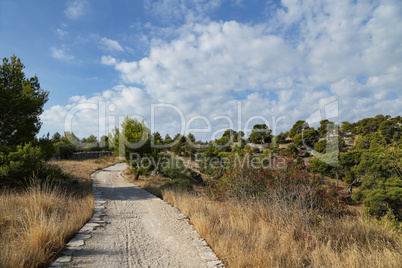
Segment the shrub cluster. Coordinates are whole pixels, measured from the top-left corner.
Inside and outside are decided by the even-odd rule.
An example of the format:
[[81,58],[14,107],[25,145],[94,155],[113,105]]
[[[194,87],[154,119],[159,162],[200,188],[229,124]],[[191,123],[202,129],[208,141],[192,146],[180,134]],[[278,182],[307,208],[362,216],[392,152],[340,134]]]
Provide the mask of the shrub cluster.
[[43,180],[48,180],[63,179],[65,176],[59,167],[45,163],[46,156],[42,149],[37,146],[33,146],[31,142],[24,145],[18,145],[15,151],[12,151],[8,153],[0,152],[0,181],[2,185],[13,186],[26,186],[29,180],[33,178],[40,178]]
[[286,160],[286,167],[280,169],[264,168],[251,168],[248,157],[241,161],[230,161],[227,166],[216,170],[214,175],[214,179],[208,185],[210,193],[215,200],[237,199],[241,201],[256,200],[263,200],[269,202],[283,202],[289,205],[296,204],[306,209],[312,210],[316,213],[323,216],[340,217],[348,212],[343,201],[344,196],[338,191],[334,189],[328,190],[318,188],[313,182],[312,176],[298,164],[291,160]]

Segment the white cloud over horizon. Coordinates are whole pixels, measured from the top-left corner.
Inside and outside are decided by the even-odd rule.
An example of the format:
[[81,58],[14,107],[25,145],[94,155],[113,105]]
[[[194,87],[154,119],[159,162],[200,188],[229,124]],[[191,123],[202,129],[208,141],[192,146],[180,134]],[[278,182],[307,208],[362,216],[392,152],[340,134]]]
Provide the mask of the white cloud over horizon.
[[[241,129],[248,119],[260,116],[268,119],[271,127],[281,117],[277,132],[288,130],[298,119],[306,119],[312,114],[335,101],[339,103],[339,116],[335,121],[354,121],[379,114],[402,115],[402,5],[397,1],[358,1],[354,3],[344,0],[332,2],[320,1],[302,1],[283,0],[281,5],[267,21],[256,24],[228,21],[192,20],[187,18],[184,24],[174,30],[171,38],[157,38],[157,34],[150,38],[149,53],[137,60],[104,55],[100,57],[102,65],[113,67],[120,76],[119,84],[111,89],[102,89],[98,94],[71,98],[67,106],[55,106],[45,112],[42,117],[44,124],[56,126],[57,122],[63,122],[63,116],[75,105],[86,102],[113,104],[117,107],[114,111],[106,111],[107,116],[130,115],[142,116],[150,122],[151,104],[168,104],[178,108],[185,116],[187,121],[196,116],[204,116],[211,121],[213,131],[222,128],[229,128],[229,123],[222,119],[214,120],[217,116],[227,116],[233,119],[234,130],[238,130],[238,105],[241,105]],[[177,111],[160,109],[155,127],[158,132],[173,134],[178,133],[178,126],[173,122],[178,120]],[[77,113],[76,124],[82,136],[89,135],[97,123],[93,114],[84,111]],[[190,8],[184,1],[162,0],[147,4],[155,8],[157,12],[167,5],[177,6],[177,16],[184,16],[184,11]],[[191,7],[198,14],[217,7],[222,1],[205,1]],[[104,48],[113,51],[125,51],[117,41],[102,37]],[[207,139],[210,135],[200,133],[196,138]],[[192,125],[203,128],[202,119]],[[236,4],[246,4],[240,1]]]

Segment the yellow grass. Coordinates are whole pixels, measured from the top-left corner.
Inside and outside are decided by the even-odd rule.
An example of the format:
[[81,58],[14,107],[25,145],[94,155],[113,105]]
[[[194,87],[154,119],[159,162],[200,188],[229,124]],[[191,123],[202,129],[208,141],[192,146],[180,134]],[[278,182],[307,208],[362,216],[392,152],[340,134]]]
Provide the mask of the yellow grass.
[[90,218],[93,214],[94,202],[90,180],[90,174],[98,169],[118,162],[113,158],[103,160],[71,161],[64,161],[54,162],[54,164],[61,165],[63,170],[72,176],[69,180],[56,187],[32,182],[30,188],[23,191],[4,189],[0,191],[0,267],[32,267],[45,266],[53,258]]
[[215,202],[206,197],[173,190],[163,190],[163,196],[164,200],[176,207],[189,217],[191,222],[225,264],[230,267],[363,267],[400,267],[402,260],[402,235],[388,226],[368,221],[362,218],[337,221],[324,220],[317,226],[312,229],[307,229],[302,214],[298,215],[297,211],[293,211],[292,221],[284,221],[279,209],[275,208],[275,204],[269,207],[261,203],[240,203],[235,201]]

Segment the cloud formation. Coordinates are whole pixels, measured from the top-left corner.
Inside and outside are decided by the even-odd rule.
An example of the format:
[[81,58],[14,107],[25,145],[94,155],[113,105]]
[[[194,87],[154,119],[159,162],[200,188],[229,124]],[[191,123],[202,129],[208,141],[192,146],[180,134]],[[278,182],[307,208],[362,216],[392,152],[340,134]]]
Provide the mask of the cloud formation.
[[72,62],[75,58],[74,56],[69,54],[67,51],[67,49],[63,47],[61,48],[56,48],[52,47],[51,50],[52,57],[61,60]]
[[[339,104],[339,117],[333,121],[354,121],[379,114],[401,115],[402,102],[401,94],[402,74],[402,5],[397,1],[356,1],[299,1],[283,0],[281,6],[275,7],[267,21],[256,24],[250,24],[233,21],[186,20],[183,25],[173,30],[161,29],[161,36],[171,33],[170,38],[158,38],[155,33],[150,39],[148,55],[134,61],[105,55],[101,57],[102,64],[112,66],[120,75],[122,84],[90,98],[71,99],[72,105],[85,101],[101,101],[115,104],[114,114],[140,115],[150,122],[152,104],[166,104],[176,106],[185,116],[188,123],[192,118],[205,117],[211,122],[213,131],[223,128],[250,128],[262,118],[266,118],[271,128],[276,128],[276,134],[281,130],[287,131],[298,119],[304,119],[335,101]],[[155,8],[154,12],[159,12],[173,5],[176,9],[166,9],[183,17],[186,11],[190,9],[197,14],[216,7],[222,1],[199,1],[192,6],[185,1],[162,0],[148,3],[149,7]],[[160,132],[173,134],[178,132],[179,117],[173,108],[160,108],[155,125]],[[104,38],[115,51],[124,50],[116,41]],[[206,124],[200,119],[195,121],[193,126],[201,128]],[[86,116],[79,119],[83,126],[90,126],[85,121]],[[211,134],[200,136],[196,138],[210,139]],[[45,120],[53,120],[46,110]],[[232,123],[224,119],[225,115],[232,119]]]
[[109,39],[105,37],[104,37],[100,39],[100,45],[102,49],[112,51],[124,51],[123,47],[116,41],[111,39]]
[[87,2],[82,0],[76,0],[74,1],[70,1],[67,3],[67,7],[65,11],[64,12],[66,16],[70,19],[76,19],[81,17],[85,14],[85,10],[87,5]]

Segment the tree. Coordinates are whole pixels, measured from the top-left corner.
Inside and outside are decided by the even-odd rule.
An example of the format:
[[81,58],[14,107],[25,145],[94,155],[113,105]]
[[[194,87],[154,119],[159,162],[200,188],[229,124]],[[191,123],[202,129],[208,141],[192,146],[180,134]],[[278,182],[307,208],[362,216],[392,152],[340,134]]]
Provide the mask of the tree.
[[159,132],[155,132],[153,135],[153,145],[163,145],[163,141],[162,137]]
[[320,135],[320,137],[324,138],[327,134],[329,129],[330,130],[333,130],[334,128],[334,123],[326,119],[320,121],[320,126],[317,130]]
[[80,141],[83,143],[83,147],[88,149],[90,148],[94,149],[98,149],[99,145],[97,138],[95,135],[91,134],[89,137],[85,138],[84,138]]
[[173,140],[171,138],[169,134],[166,134],[165,139],[165,141],[163,141],[167,144],[170,144]]
[[249,139],[254,144],[258,144],[271,143],[272,138],[271,131],[266,124],[257,124],[253,126],[252,134],[251,132]]
[[314,149],[316,151],[320,153],[324,153],[325,154],[326,152],[327,142],[324,138],[324,140],[321,140],[315,144]]
[[246,134],[242,131],[238,131],[235,136],[234,138],[234,142],[239,142],[241,143],[243,138],[245,135]]
[[99,147],[102,148],[109,149],[109,137],[104,135],[100,138],[100,140]]
[[296,157],[298,155],[299,151],[295,145],[293,144],[289,144],[289,145],[286,150],[287,154],[292,157]]
[[227,129],[223,134],[222,136],[227,136],[231,139],[236,133],[237,132],[231,129]]
[[55,132],[57,133],[54,133],[51,139],[52,142],[55,143],[60,141],[61,137],[60,133],[59,132]]
[[295,135],[300,133],[304,131],[305,130],[309,129],[309,126],[307,122],[303,120],[298,120],[293,126],[291,129],[289,133],[289,137],[293,138]]
[[287,135],[284,133],[282,132],[276,136],[276,139],[277,143],[281,144],[285,144],[286,142]]
[[189,141],[193,143],[195,143],[196,140],[194,135],[191,133],[189,133],[186,138],[188,142]]
[[341,130],[343,133],[347,133],[350,132],[354,134],[355,134],[357,129],[356,128],[356,124],[349,123],[348,121],[343,121],[342,123]]
[[314,128],[310,128],[312,129],[307,129],[302,132],[295,135],[293,139],[294,140],[294,144],[298,146],[307,146],[311,148],[313,148],[315,144],[316,143],[317,143],[319,139],[319,135],[317,131],[314,130]]
[[174,141],[179,141],[179,143],[185,143],[186,141],[186,137],[179,133],[177,133],[174,138]]
[[43,111],[43,106],[48,100],[49,92],[42,90],[37,77],[26,78],[23,70],[25,67],[18,58],[14,55],[10,59],[4,58],[3,63],[0,67],[0,143],[4,145],[14,147],[17,145],[30,142],[40,130],[41,124],[39,117]]
[[120,156],[125,155],[126,161],[130,161],[130,155],[134,154],[140,157],[140,158],[152,155],[154,151],[151,146],[151,137],[150,130],[146,127],[144,122],[140,122],[136,119],[126,117],[121,126],[121,130],[115,128],[109,135],[109,140],[111,144],[114,148],[116,155]]

